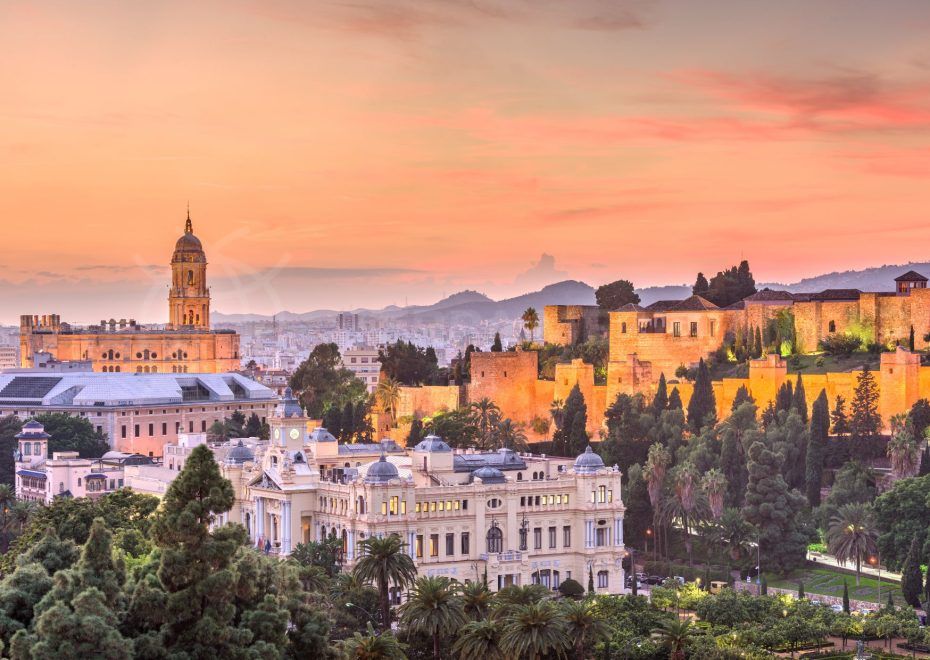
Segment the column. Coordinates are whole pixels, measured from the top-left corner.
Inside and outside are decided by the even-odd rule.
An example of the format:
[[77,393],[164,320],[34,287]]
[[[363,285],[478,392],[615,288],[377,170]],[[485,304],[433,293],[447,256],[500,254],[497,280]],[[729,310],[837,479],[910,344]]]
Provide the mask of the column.
[[289,500],[285,500],[282,504],[282,554],[286,556],[290,554],[291,548],[291,503]]
[[623,518],[615,518],[615,545],[622,546],[624,542],[623,535]]
[[415,554],[416,550],[416,530],[408,532],[408,554],[412,559],[416,560]]
[[346,550],[346,561],[353,561],[355,557],[355,534],[354,530],[349,529],[348,532],[347,542],[348,546]]
[[257,538],[264,536],[264,517],[265,513],[264,508],[264,501],[262,497],[257,497],[255,500],[255,532]]

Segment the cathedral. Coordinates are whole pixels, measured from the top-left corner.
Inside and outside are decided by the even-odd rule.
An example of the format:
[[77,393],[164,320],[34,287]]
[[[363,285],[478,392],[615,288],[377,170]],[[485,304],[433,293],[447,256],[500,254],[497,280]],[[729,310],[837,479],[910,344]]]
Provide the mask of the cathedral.
[[63,322],[57,314],[39,316],[23,315],[20,321],[20,354],[22,367],[32,367],[37,353],[46,353],[59,361],[90,361],[94,371],[105,372],[168,373],[215,373],[233,371],[240,367],[238,334],[229,330],[210,330],[210,291],[207,285],[207,259],[201,242],[193,232],[192,222],[188,211],[183,235],[177,240],[171,261],[172,278],[168,298],[168,323],[164,326],[143,326],[132,320],[101,320],[100,324],[82,327]]

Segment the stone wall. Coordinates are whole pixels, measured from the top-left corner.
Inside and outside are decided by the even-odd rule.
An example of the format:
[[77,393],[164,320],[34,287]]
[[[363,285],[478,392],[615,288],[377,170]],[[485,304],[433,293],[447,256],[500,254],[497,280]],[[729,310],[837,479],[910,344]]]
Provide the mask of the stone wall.
[[608,331],[608,322],[606,316],[598,306],[566,305],[548,305],[544,307],[543,328],[543,338],[546,343],[567,346],[582,343],[592,336],[605,336]]
[[419,418],[431,416],[438,412],[453,410],[459,407],[461,392],[460,386],[451,386],[437,386],[401,387],[399,399],[397,405],[397,418],[414,417]]

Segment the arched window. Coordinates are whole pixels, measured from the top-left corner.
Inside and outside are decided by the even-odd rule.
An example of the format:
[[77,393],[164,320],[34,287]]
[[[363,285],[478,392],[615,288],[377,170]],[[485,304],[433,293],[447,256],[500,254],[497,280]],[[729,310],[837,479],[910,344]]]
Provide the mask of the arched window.
[[144,368],[140,365],[139,364],[136,368],[137,373],[142,373],[143,369]]
[[523,479],[522,472],[518,472],[517,477],[517,481],[522,481]]
[[34,442],[33,445],[33,454],[37,456],[41,455],[41,446],[39,442]]
[[187,282],[188,286],[193,285],[194,275],[192,270],[189,270],[188,273]]
[[120,372],[121,371],[121,367],[120,366],[116,366],[115,369],[116,372]]
[[493,526],[488,530],[486,538],[487,542],[487,553],[498,553],[502,552],[503,546],[503,534],[501,529],[495,525],[491,525]]
[[158,367],[156,366],[152,366],[151,368],[151,372],[153,373],[157,373],[158,371]]
[[828,330],[831,334],[836,332],[836,324],[834,320],[830,320],[828,326]]

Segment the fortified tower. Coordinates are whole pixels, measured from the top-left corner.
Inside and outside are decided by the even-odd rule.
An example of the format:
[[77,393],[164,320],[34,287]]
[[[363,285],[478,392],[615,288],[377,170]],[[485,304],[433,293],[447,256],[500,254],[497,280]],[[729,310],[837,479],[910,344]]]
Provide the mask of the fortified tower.
[[169,296],[169,327],[176,330],[185,329],[209,330],[210,296],[206,281],[206,257],[200,240],[192,233],[192,222],[188,211],[184,233],[177,241],[171,262],[172,274],[172,283]]

